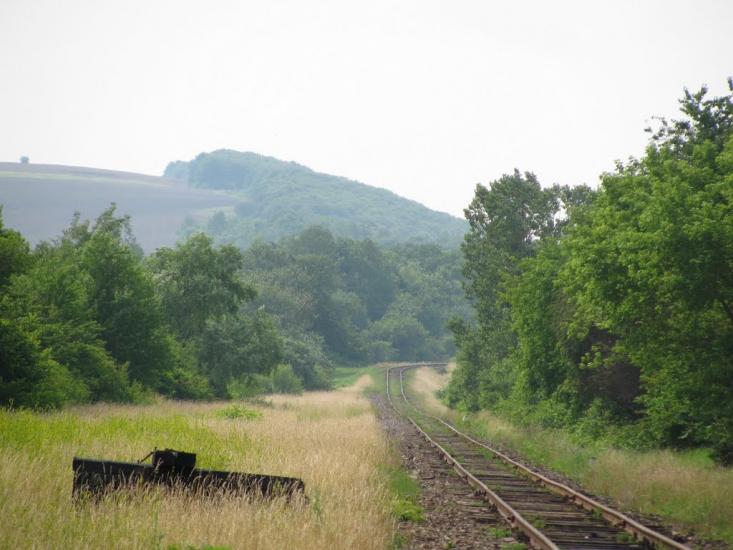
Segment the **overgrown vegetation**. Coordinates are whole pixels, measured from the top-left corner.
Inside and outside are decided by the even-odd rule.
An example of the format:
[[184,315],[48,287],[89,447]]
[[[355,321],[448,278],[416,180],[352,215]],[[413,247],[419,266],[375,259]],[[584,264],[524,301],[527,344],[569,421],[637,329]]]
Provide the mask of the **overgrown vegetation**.
[[424,513],[423,509],[419,503],[420,489],[419,483],[408,474],[403,468],[391,466],[386,468],[386,471],[393,497],[392,502],[392,512],[399,521],[424,522]]
[[467,410],[490,409],[519,423],[572,430],[578,438],[640,448],[663,446],[678,448],[709,446],[719,464],[733,463],[733,257],[733,95],[709,99],[704,88],[698,93],[686,92],[681,101],[683,120],[662,121],[642,158],[618,164],[614,172],[603,175],[600,189],[556,187],[542,189],[534,175],[515,172],[478,189],[466,213],[470,228],[463,245],[468,292],[477,310],[477,324],[451,323],[459,348],[459,366],[445,395],[449,403]]

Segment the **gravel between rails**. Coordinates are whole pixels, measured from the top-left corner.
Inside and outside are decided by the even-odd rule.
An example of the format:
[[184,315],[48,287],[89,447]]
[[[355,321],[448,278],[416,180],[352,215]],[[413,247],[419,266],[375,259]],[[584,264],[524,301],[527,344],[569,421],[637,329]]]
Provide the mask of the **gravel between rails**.
[[492,528],[508,532],[506,525],[484,500],[474,494],[474,490],[454,472],[452,468],[439,458],[434,449],[421,437],[410,423],[398,416],[381,395],[377,395],[372,398],[381,425],[401,454],[403,465],[410,475],[419,482],[421,489],[419,503],[424,512],[424,522],[400,522],[399,531],[405,542],[400,548],[415,550],[432,549],[496,549],[519,541],[512,536],[496,538]]

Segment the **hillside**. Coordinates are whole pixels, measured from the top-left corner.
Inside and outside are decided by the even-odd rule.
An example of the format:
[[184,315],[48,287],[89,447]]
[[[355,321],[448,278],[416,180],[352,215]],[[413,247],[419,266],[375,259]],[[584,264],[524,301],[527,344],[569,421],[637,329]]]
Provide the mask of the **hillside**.
[[337,235],[357,239],[369,238],[383,244],[406,242],[436,243],[445,246],[456,246],[461,242],[467,227],[464,221],[448,214],[434,211],[416,202],[400,197],[390,191],[340,177],[316,172],[302,165],[252,153],[227,150],[218,150],[211,153],[202,153],[190,162],[176,161],[169,164],[165,171],[164,177],[182,182],[199,189],[223,190],[237,194],[241,199],[232,211],[218,215],[208,223],[206,229],[221,241],[233,242],[244,248],[258,238],[273,240],[288,235],[294,235],[313,223],[323,225]]
[[56,165],[0,163],[0,203],[6,225],[20,231],[32,244],[57,237],[70,222],[75,211],[79,211],[83,218],[95,218],[114,201],[118,207],[118,214],[130,214],[134,234],[145,251],[150,252],[161,246],[175,245],[180,227],[187,218],[205,220],[218,209],[232,207],[237,201],[225,193],[204,189],[192,189],[163,178],[126,172]]

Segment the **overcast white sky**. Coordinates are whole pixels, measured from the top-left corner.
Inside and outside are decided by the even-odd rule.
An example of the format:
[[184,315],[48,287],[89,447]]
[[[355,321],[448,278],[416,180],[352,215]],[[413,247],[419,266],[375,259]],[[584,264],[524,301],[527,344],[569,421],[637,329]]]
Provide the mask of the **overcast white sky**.
[[169,160],[193,158],[198,152],[224,148],[254,151],[387,188],[439,210],[461,215],[479,181],[484,183],[516,168],[534,171],[543,183],[595,184],[600,171],[612,169],[614,159],[641,154],[647,138],[643,131],[651,115],[674,115],[683,86],[694,88],[706,82],[718,95],[726,91],[725,78],[733,73],[733,1],[505,1],[280,1],[0,0],[0,160],[12,161],[29,154],[31,162],[71,164],[160,174]]

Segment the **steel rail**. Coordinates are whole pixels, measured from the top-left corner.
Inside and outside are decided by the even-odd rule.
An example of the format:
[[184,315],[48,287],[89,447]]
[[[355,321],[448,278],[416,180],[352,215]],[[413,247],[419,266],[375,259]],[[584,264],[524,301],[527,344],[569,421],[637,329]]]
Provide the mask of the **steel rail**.
[[[599,513],[612,525],[625,531],[634,536],[637,540],[644,541],[652,545],[660,545],[679,550],[692,550],[689,546],[685,545],[647,527],[626,515],[599,502],[579,492],[564,484],[551,479],[533,470],[486,444],[459,430],[441,418],[431,415],[420,409],[411,402],[405,393],[403,374],[405,370],[431,366],[442,366],[446,363],[400,365],[389,368],[387,375],[387,392],[390,403],[395,410],[400,413],[392,401],[389,389],[389,374],[394,369],[400,368],[400,392],[405,402],[422,414],[437,421],[459,436],[488,451],[505,463],[509,465],[547,489],[568,499],[579,507],[595,513]],[[410,416],[404,414],[429,441],[433,442]],[[432,443],[444,453],[446,451],[436,443]],[[450,457],[451,461],[455,462],[454,458]]]
[[387,386],[387,394],[390,404],[397,413],[405,417],[427,441],[437,448],[447,462],[472,486],[481,490],[485,496],[496,508],[499,513],[511,526],[520,530],[526,535],[533,546],[545,550],[560,550],[558,546],[554,543],[484,483],[467,470],[445,449],[428,435],[410,416],[399,411],[392,400],[390,389],[390,373],[395,368],[399,368],[401,393],[406,403],[410,403],[404,393],[403,374],[407,367],[392,367],[388,369],[386,382]]

